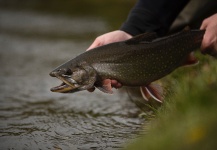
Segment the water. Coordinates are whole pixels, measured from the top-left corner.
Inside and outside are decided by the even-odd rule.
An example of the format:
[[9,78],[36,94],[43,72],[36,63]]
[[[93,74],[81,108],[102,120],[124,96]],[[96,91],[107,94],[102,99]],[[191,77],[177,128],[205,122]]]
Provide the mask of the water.
[[[145,123],[144,119],[138,117],[140,110],[129,99],[129,97],[124,90],[116,90],[114,95],[105,94],[99,91],[92,93],[85,91],[72,94],[63,94],[53,93],[48,89],[61,83],[58,80],[49,76],[49,72],[55,67],[60,64],[84,51],[89,45],[93,39],[91,33],[102,33],[107,31],[108,27],[105,21],[98,19],[87,17],[68,17],[59,15],[43,14],[27,11],[5,10],[0,10],[0,67],[1,65],[0,77],[0,149],[74,149],[118,149],[124,146],[130,141],[138,136],[142,129],[143,124]],[[85,40],[77,40],[83,36]]]

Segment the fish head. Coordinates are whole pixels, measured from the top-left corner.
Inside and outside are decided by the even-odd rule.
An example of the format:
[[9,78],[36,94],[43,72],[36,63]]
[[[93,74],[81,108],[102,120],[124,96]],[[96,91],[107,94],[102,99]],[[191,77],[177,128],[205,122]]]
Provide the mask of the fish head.
[[58,67],[51,72],[50,71],[50,76],[53,77],[55,77],[62,81],[62,82],[63,83],[58,86],[51,88],[52,93],[53,92],[66,93],[72,93],[77,92],[82,90],[86,90],[91,88],[95,86],[94,85],[97,79],[97,74],[94,68],[86,62],[84,61],[77,61],[71,60],[67,62]]
[[62,83],[58,86],[51,88],[52,93],[53,92],[66,93],[73,93],[79,91],[80,91],[80,89],[83,85],[83,83],[85,83],[87,76],[88,78],[86,70],[82,69],[84,68],[76,67],[72,69],[67,67],[60,67],[50,72],[50,76],[53,77],[55,77],[62,81]]

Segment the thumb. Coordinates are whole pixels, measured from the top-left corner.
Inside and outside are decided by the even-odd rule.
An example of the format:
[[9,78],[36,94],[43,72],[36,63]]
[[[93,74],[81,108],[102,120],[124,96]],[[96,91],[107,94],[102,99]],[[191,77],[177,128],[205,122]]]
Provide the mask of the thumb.
[[96,39],[90,46],[87,50],[87,51],[96,47],[100,46],[102,44]]

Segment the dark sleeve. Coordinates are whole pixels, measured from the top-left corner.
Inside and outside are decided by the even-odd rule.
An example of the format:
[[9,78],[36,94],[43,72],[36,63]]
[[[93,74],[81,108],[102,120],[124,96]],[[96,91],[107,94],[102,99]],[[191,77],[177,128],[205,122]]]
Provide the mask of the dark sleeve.
[[138,0],[138,1],[134,7],[131,11],[126,22],[124,23],[120,29],[121,30],[126,32],[134,36],[145,32],[150,32],[152,31],[157,32],[158,35],[164,35],[168,30],[174,20],[180,12],[185,6],[189,1],[190,0]]

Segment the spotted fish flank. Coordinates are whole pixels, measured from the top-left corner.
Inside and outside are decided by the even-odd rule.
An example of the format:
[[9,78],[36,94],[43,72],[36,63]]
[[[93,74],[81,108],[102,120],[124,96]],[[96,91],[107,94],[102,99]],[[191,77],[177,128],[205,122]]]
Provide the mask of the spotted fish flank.
[[151,85],[152,82],[165,76],[184,64],[190,55],[192,60],[186,63],[195,63],[195,58],[189,54],[200,47],[205,30],[190,30],[188,31],[183,31],[173,35],[161,38],[157,38],[156,33],[146,33],[135,37],[126,41],[113,43],[99,47],[93,49],[85,52],[63,64],[55,69],[50,73],[51,76],[56,77],[63,81],[61,85],[50,89],[52,92],[71,93],[96,87],[102,91],[108,93],[112,93],[110,82],[104,86],[102,80],[109,79],[115,79],[123,85],[126,86],[142,86],[141,91],[145,99],[146,97],[152,97],[159,101],[163,101],[160,92],[159,87]]

